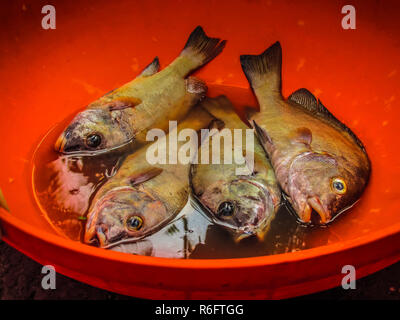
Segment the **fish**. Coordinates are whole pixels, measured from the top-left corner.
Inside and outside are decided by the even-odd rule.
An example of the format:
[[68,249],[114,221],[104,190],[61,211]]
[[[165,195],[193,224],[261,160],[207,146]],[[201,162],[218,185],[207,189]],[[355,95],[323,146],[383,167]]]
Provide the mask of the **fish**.
[[304,88],[295,91],[286,99],[282,96],[281,87],[282,49],[280,43],[276,42],[260,55],[240,55],[241,66],[259,102],[260,111],[248,110],[247,117],[267,153],[285,197],[300,223],[318,225],[326,225],[355,204],[361,196],[368,183],[371,170],[371,163],[365,148],[363,144],[353,131],[335,117],[311,92]]
[[[190,174],[191,187],[194,197],[205,210],[209,212],[214,222],[225,227],[230,230],[236,242],[253,235],[257,236],[259,240],[263,240],[275,216],[280,204],[281,194],[273,169],[261,145],[253,137],[254,151],[250,149],[248,145],[244,146],[246,139],[246,129],[252,132],[250,128],[242,121],[236,113],[233,104],[224,96],[220,96],[214,99],[207,98],[199,104],[219,120],[223,122],[220,126],[217,134],[211,135],[211,139],[223,136],[223,130],[229,130],[233,138],[235,129],[241,129],[242,152],[247,162],[252,151],[254,165],[245,164],[249,169],[248,173],[237,172],[238,168],[243,166],[232,160],[230,164],[223,161],[216,163],[210,158],[207,165],[203,162],[192,164]],[[225,159],[224,148],[220,150],[220,161]],[[232,143],[232,155],[234,152],[234,143]],[[204,142],[199,152],[203,151]]]
[[207,85],[201,80],[188,75],[195,70],[206,64],[220,54],[225,47],[226,41],[218,38],[209,38],[199,25],[190,35],[184,48],[178,57],[167,67],[159,71],[160,66],[158,56],[132,81],[112,91],[88,105],[86,109],[77,114],[71,122],[58,138],[54,146],[56,151],[65,154],[95,154],[117,150],[123,150],[127,145],[135,150],[146,144],[146,136],[148,131],[153,128],[159,128],[165,131],[168,129],[168,120],[182,120],[191,108],[204,97],[207,91]]
[[187,142],[177,141],[176,148],[170,148],[169,137],[178,135],[186,129],[191,129],[197,131],[208,126],[214,119],[210,114],[198,107],[194,107],[184,120],[167,135],[153,143],[145,146],[127,157],[116,174],[98,190],[91,204],[87,218],[87,222],[85,227],[84,242],[88,244],[104,248],[111,248],[118,245],[135,242],[143,239],[163,228],[167,224],[182,210],[188,201],[189,191],[189,175],[190,161],[186,163],[180,162],[173,163],[169,161],[164,163],[154,163],[148,156],[157,150],[161,153],[165,152],[166,159],[170,159],[171,154],[184,147],[197,148],[199,144],[197,136]]

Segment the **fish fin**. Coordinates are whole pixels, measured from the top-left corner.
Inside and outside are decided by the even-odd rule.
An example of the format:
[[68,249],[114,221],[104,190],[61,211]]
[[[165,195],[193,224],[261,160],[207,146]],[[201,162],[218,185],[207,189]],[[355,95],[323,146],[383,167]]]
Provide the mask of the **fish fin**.
[[187,77],[189,78],[185,79],[186,87],[186,91],[189,93],[202,95],[200,96],[204,97],[208,89],[208,88],[205,82],[195,77]]
[[269,137],[268,133],[257,124],[256,121],[253,120],[252,123],[257,135],[262,145],[266,145],[264,144],[268,143],[272,144],[273,143],[271,138]]
[[10,210],[5,198],[3,194],[1,188],[0,191],[0,208],[2,208],[9,212],[10,212]]
[[306,145],[311,145],[312,139],[312,133],[309,128],[304,127],[300,127],[302,128],[297,128],[294,133],[294,138],[297,142],[302,143]]
[[159,71],[160,66],[159,62],[159,58],[156,56],[152,62],[147,66],[146,67],[139,76],[140,77],[147,77],[153,75]]
[[260,55],[241,55],[240,60],[242,68],[252,88],[255,89],[262,87],[266,87],[271,93],[275,93],[281,95],[281,77],[282,55],[282,51],[280,43],[276,42]]
[[131,186],[136,186],[141,184],[147,181],[152,179],[162,173],[163,169],[155,167],[152,167],[144,171],[136,173],[130,176],[129,179]]
[[180,55],[188,58],[193,62],[189,68],[188,73],[204,65],[213,59],[222,52],[226,44],[226,40],[221,41],[221,39],[217,38],[211,38],[206,35],[202,27],[198,25],[190,35],[188,40],[183,50]]
[[296,91],[289,96],[288,100],[292,101],[296,103],[315,115],[323,119],[336,127],[341,130],[346,132],[357,145],[361,148],[363,152],[366,152],[365,148],[363,144],[359,138],[352,131],[352,130],[339,120],[323,105],[321,101],[316,98],[311,92],[303,88]]
[[114,100],[108,104],[109,111],[123,110],[129,108],[133,108],[143,102],[139,99],[131,97],[122,97]]
[[302,88],[294,92],[289,96],[288,100],[292,101],[300,105],[308,110],[312,112],[318,112],[318,101],[315,97],[311,92],[304,88]]

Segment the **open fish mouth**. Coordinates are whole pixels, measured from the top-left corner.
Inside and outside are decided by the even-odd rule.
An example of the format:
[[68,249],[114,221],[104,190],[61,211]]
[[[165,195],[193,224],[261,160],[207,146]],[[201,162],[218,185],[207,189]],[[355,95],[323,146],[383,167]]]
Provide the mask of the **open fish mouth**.
[[307,223],[311,222],[312,218],[312,213],[314,212],[318,215],[319,219],[319,224],[325,225],[331,221],[331,215],[329,211],[325,209],[319,197],[315,196],[307,199],[307,202],[303,211],[300,218],[301,218],[302,222]]

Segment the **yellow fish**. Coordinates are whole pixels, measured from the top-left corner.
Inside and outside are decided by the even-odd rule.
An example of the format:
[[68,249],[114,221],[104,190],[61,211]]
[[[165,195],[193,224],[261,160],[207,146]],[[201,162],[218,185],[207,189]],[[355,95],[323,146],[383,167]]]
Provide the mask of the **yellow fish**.
[[192,106],[205,96],[207,88],[204,82],[193,77],[186,77],[192,72],[216,57],[223,49],[226,42],[219,39],[207,37],[200,25],[191,34],[181,54],[167,67],[159,72],[159,62],[157,57],[136,79],[109,93],[92,103],[75,117],[58,139],[55,145],[56,150],[64,154],[83,153],[93,153],[106,152],[128,144],[138,146],[145,143],[147,131],[153,128],[158,128],[167,131],[169,119],[178,121],[184,117]]

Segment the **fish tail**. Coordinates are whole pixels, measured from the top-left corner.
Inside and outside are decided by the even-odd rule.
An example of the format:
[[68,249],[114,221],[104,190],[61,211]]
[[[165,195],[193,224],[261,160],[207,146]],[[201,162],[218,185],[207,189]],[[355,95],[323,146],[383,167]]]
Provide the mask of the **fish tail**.
[[222,40],[218,38],[211,38],[206,35],[202,27],[198,26],[190,35],[188,40],[183,50],[179,56],[187,59],[183,72],[185,76],[196,69],[204,65],[213,59],[222,52],[226,44],[226,40]]
[[267,90],[270,95],[275,93],[281,95],[281,77],[282,55],[282,51],[280,43],[276,42],[261,54],[259,55],[241,55],[240,60],[242,68],[251,86],[256,93],[258,89]]

